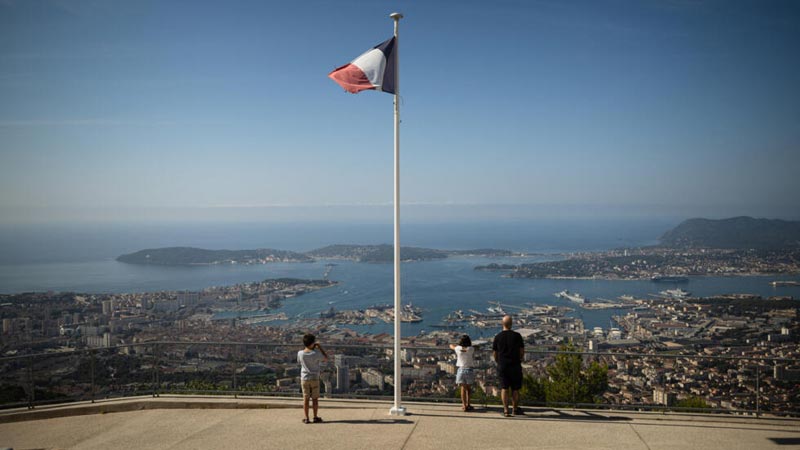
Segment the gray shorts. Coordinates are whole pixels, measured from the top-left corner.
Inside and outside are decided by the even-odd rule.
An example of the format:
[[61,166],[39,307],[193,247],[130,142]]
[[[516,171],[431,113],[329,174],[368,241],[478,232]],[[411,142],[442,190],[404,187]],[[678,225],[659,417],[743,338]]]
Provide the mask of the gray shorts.
[[457,371],[456,378],[456,384],[460,385],[464,384],[469,385],[473,384],[475,380],[475,371],[471,368],[467,368],[459,367]]

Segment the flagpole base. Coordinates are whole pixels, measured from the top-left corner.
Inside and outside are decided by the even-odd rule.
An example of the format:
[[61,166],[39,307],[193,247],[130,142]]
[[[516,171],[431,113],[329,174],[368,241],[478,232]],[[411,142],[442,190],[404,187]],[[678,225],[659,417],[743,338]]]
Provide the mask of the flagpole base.
[[398,406],[396,407],[392,407],[390,410],[390,415],[400,416],[404,416],[408,413],[407,412],[406,408],[402,406]]

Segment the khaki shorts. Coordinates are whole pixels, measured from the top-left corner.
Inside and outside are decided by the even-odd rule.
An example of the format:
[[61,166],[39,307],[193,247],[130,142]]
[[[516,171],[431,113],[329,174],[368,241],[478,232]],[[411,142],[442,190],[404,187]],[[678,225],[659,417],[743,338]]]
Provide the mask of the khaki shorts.
[[318,399],[320,392],[320,380],[308,380],[301,382],[303,397],[309,397],[313,399]]

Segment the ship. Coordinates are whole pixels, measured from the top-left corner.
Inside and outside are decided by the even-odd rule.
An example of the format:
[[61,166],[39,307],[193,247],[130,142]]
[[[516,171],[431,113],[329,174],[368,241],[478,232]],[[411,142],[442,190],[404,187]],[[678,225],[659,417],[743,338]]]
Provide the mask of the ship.
[[588,300],[584,298],[581,294],[575,293],[571,293],[567,290],[565,290],[555,294],[556,297],[563,298],[571,301],[575,303],[580,304],[588,303]]
[[659,292],[663,296],[668,297],[676,299],[683,299],[691,296],[691,293],[686,291],[682,289],[672,289],[670,290],[666,290]]
[[800,282],[796,281],[772,281],[770,284],[774,287],[800,287]]
[[495,305],[487,308],[488,311],[493,314],[501,315],[505,315],[506,313],[501,306],[499,302],[488,302],[493,305]]
[[662,282],[681,283],[685,283],[689,281],[688,277],[683,276],[667,275],[657,275],[653,276],[649,279],[653,282]]

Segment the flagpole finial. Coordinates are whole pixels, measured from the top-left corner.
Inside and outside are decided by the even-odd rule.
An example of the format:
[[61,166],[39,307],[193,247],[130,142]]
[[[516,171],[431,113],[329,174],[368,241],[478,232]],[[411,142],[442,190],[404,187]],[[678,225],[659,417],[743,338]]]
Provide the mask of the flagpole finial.
[[398,21],[404,17],[403,14],[396,12],[390,14],[390,18],[395,19],[393,20]]

